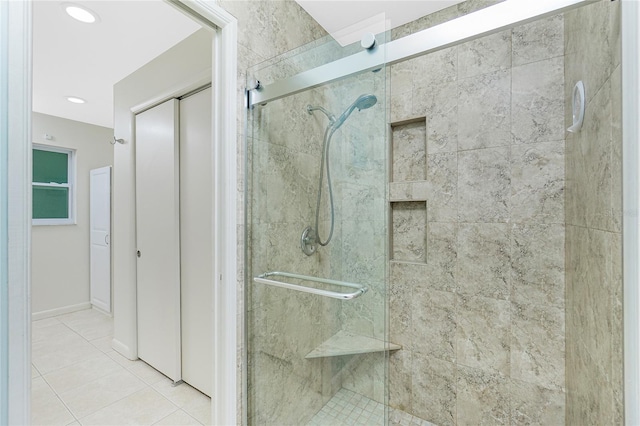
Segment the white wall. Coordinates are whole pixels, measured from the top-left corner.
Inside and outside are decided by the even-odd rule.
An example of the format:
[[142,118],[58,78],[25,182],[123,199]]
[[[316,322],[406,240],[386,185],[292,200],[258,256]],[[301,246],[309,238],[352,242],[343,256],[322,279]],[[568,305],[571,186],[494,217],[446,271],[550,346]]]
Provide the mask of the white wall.
[[201,84],[211,76],[212,45],[212,34],[207,30],[200,30],[119,82],[114,87],[115,118],[114,125],[115,137],[125,139],[124,145],[117,144],[114,151],[113,224],[112,236],[114,283],[114,349],[130,359],[137,359],[136,306],[136,255],[135,196],[135,166],[134,115],[132,111],[144,104],[149,107],[165,99],[167,94],[180,95],[185,82],[197,82]]
[[[113,148],[109,142],[113,136],[112,129],[33,112],[32,117],[32,138],[34,143],[76,149],[76,225],[32,226],[32,312],[37,318],[46,315],[48,311],[60,312],[65,308],[90,303],[89,214],[89,170],[113,164]],[[52,136],[53,140],[44,140],[44,133]]]

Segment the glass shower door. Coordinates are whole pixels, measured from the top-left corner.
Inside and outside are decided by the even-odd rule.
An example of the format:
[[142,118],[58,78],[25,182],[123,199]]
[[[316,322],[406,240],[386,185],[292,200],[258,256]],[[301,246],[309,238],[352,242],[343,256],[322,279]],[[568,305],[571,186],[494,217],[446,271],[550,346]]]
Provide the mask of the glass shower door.
[[[247,308],[248,424],[345,424],[359,420],[369,424],[385,424],[387,331],[386,320],[386,269],[388,205],[386,198],[387,172],[386,78],[384,69],[368,72],[256,106],[248,111],[246,190],[247,238],[246,242],[247,288]],[[261,81],[263,86],[354,52],[352,48],[342,48],[332,41],[324,40],[263,65],[249,69],[247,76]]]

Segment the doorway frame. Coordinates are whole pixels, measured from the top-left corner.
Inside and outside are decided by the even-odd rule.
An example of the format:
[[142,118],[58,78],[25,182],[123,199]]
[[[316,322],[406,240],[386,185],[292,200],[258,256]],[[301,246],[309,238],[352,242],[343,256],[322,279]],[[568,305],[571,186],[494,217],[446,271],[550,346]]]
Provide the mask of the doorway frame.
[[213,98],[213,121],[212,162],[214,169],[212,186],[213,190],[213,223],[212,244],[214,256],[213,263],[213,328],[212,345],[213,365],[211,418],[214,425],[235,425],[240,414],[238,387],[239,367],[237,363],[238,353],[237,319],[239,298],[237,288],[237,129],[237,20],[212,0],[170,0],[169,3],[183,9],[187,15],[217,29],[213,33],[212,73],[211,77]]
[[[0,122],[3,126],[0,132],[0,164],[5,165],[0,172],[0,325],[0,384],[0,424],[30,424],[31,360],[31,309],[30,305],[31,201],[29,188],[31,167],[32,5],[30,1],[0,2],[0,24],[0,46]],[[211,410],[213,424],[236,424],[239,414],[237,346],[237,235],[236,189],[237,141],[236,115],[237,63],[237,20],[212,0],[164,0],[199,22],[216,30],[212,32],[214,51],[210,76],[213,88],[213,189],[213,228],[212,239],[214,250],[213,269],[214,273],[212,309],[213,313],[213,394]]]
[[213,191],[212,221],[213,273],[214,278],[212,307],[213,328],[212,344],[213,364],[211,418],[214,425],[235,425],[240,414],[239,406],[238,383],[239,372],[237,362],[238,347],[237,326],[238,311],[237,272],[237,125],[235,113],[237,109],[237,19],[211,0],[165,0],[191,18],[213,29],[213,51],[211,69],[211,77],[213,100],[213,119],[212,162],[214,169],[212,185]]

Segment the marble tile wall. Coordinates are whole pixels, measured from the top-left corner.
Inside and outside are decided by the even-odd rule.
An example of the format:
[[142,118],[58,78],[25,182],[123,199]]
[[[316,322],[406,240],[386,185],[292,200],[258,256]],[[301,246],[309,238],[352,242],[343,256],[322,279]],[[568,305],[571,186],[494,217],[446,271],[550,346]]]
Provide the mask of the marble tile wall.
[[[276,120],[279,113],[283,123],[285,118],[297,124],[291,138],[285,136],[282,126],[275,126],[270,134],[257,134],[255,140],[263,143],[256,159],[271,170],[269,174],[254,182],[250,175],[246,177],[252,193],[259,194],[250,206],[257,209],[269,207],[266,197],[267,188],[273,202],[283,203],[291,209],[274,209],[255,227],[245,227],[245,156],[257,155],[250,150],[245,152],[245,123],[244,92],[246,85],[246,72],[250,67],[323,37],[327,33],[293,0],[271,1],[267,0],[235,1],[217,0],[217,3],[238,19],[237,157],[238,191],[237,219],[238,263],[238,325],[245,325],[245,280],[244,245],[245,231],[252,233],[248,237],[256,246],[273,257],[269,259],[248,257],[256,261],[248,267],[249,273],[284,264],[290,267],[287,247],[280,248],[274,244],[284,238],[288,241],[299,241],[302,223],[310,220],[304,216],[306,206],[302,200],[291,203],[292,193],[308,190],[315,176],[303,166],[306,161],[315,162],[320,149],[315,150],[313,144],[296,146],[293,137],[307,135],[320,124],[309,124],[309,116],[302,110],[289,106],[271,108],[271,117],[262,118]],[[307,413],[295,404],[280,402],[297,399],[311,411],[322,406],[322,400],[332,397],[330,390],[324,397],[323,390],[331,389],[332,365],[318,361],[319,367],[307,370],[292,361],[330,330],[321,330],[301,338],[298,346],[277,347],[278,339],[271,339],[282,330],[292,330],[294,322],[301,317],[306,321],[313,321],[318,316],[300,308],[305,303],[310,302],[308,309],[332,309],[294,295],[285,299],[274,289],[269,289],[258,295],[261,309],[248,313],[248,321],[261,320],[260,315],[286,310],[286,306],[293,305],[285,319],[281,314],[262,323],[263,327],[250,331],[256,333],[258,345],[249,360],[250,365],[244,365],[244,344],[238,347],[238,383],[243,383],[242,371],[260,368],[262,375],[250,378],[249,390],[259,389],[263,396],[249,395],[250,407],[238,406],[237,424],[243,424],[243,409],[248,408],[250,421],[262,424],[305,421]],[[297,256],[303,253],[298,250],[295,258],[301,271],[318,271],[324,264],[317,259],[311,262]],[[245,400],[242,386],[238,386],[237,402]],[[243,327],[238,327],[238,342],[245,342]],[[281,398],[264,398],[269,392]],[[254,140],[249,137],[248,146],[254,146]],[[279,73],[291,72],[280,68]],[[282,116],[286,110],[290,115]]]
[[[404,347],[390,355],[389,378],[389,405],[438,425],[465,424],[534,424],[557,425],[565,423],[565,229],[564,68],[565,32],[563,16],[556,16],[391,66],[391,124],[426,117],[426,148],[416,154],[395,156],[389,195],[393,205],[426,200],[426,262],[394,261],[390,262],[390,340]],[[394,30],[394,38],[400,37],[498,2],[471,0]],[[398,141],[408,153],[415,149],[411,138]],[[405,229],[406,221],[393,221],[393,235]],[[416,179],[414,171],[426,167],[424,180]]]
[[566,143],[566,285],[566,350],[567,424],[597,424],[624,425],[623,406],[623,349],[622,345],[623,325],[622,313],[621,182],[621,128],[620,1],[601,1],[566,14],[565,25],[566,126],[571,125],[570,91],[578,80],[583,80],[588,101],[583,129],[578,134],[569,134]]
[[[340,227],[336,242],[332,242],[332,264],[336,263],[335,275],[346,281],[365,284],[369,290],[365,295],[356,299],[343,301],[340,314],[341,329],[360,335],[385,340],[387,331],[386,322],[386,290],[388,225],[386,200],[388,153],[386,135],[388,130],[386,117],[387,81],[385,70],[374,73],[366,73],[332,84],[326,89],[329,93],[327,100],[332,109],[340,112],[362,94],[376,95],[379,101],[371,108],[353,113],[345,124],[334,136],[335,156],[332,160],[332,173],[338,201],[336,219]],[[384,352],[345,357],[341,375],[341,386],[380,403],[385,403],[386,365]]]
[[[247,176],[252,198],[248,211],[251,228],[249,261],[251,276],[270,271],[282,271],[314,276],[328,276],[331,268],[331,257],[320,250],[317,255],[307,256],[300,249],[300,235],[305,227],[313,224],[324,126],[324,116],[306,114],[306,104],[322,103],[322,93],[312,91],[269,103],[267,107],[257,107],[251,114],[252,132],[248,147],[252,156],[251,167]],[[339,379],[334,379],[339,370],[335,359],[305,359],[306,355],[339,330],[340,301],[295,291],[251,283],[247,301],[249,380],[249,420],[256,424],[305,424],[328,401],[339,388]],[[322,218],[321,229],[325,229],[326,218]],[[305,286],[310,283],[296,282]]]

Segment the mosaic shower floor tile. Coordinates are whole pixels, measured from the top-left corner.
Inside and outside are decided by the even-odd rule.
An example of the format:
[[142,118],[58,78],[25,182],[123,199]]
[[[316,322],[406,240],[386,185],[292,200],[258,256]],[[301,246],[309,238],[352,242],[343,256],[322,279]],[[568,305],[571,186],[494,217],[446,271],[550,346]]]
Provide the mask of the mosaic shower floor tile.
[[[378,425],[383,426],[384,422],[385,406],[382,404],[352,391],[345,389],[340,389],[333,397],[311,420],[307,426],[332,426],[355,425],[364,425],[369,426]],[[389,408],[389,425],[394,426],[436,426],[431,423],[402,411]]]

